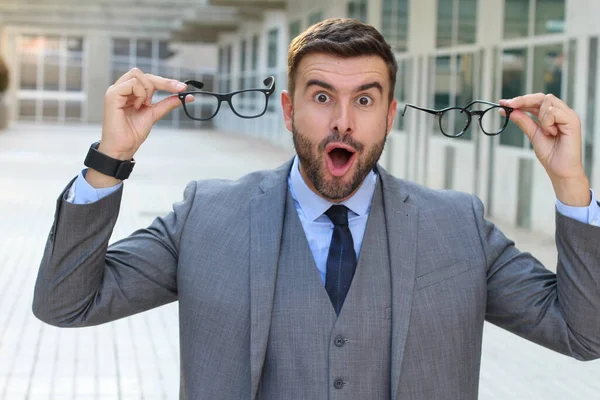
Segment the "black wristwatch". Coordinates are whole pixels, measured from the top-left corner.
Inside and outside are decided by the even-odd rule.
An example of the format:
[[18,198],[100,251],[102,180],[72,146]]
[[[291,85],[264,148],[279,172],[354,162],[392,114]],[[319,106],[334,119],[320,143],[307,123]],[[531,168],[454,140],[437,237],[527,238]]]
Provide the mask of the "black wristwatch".
[[100,142],[96,142],[91,145],[84,162],[85,166],[92,168],[108,176],[110,176],[120,180],[124,180],[128,178],[132,171],[135,164],[135,160],[118,160],[101,153],[98,149]]

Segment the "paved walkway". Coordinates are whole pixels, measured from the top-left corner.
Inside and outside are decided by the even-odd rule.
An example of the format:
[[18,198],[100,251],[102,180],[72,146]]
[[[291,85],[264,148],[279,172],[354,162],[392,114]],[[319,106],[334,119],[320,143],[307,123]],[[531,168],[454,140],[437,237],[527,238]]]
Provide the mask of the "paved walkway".
[[[53,218],[54,202],[64,185],[78,172],[90,143],[99,138],[100,126],[41,126],[17,124],[0,135],[0,400],[45,399],[177,399],[179,382],[177,306],[173,304],[98,327],[78,329],[59,329],[41,323],[31,313],[33,287],[44,243]],[[235,178],[251,170],[276,167],[289,158],[291,154],[253,140],[207,131],[175,131],[156,129],[137,155],[138,164],[125,190],[122,208],[113,239],[127,235],[137,228],[147,225],[155,216],[166,214],[174,201],[181,199],[185,184],[190,180],[212,177]],[[481,376],[480,399],[600,399],[600,362],[581,363],[551,352],[486,323]],[[507,228],[500,224],[522,249],[530,251],[553,266],[556,255],[551,238]]]

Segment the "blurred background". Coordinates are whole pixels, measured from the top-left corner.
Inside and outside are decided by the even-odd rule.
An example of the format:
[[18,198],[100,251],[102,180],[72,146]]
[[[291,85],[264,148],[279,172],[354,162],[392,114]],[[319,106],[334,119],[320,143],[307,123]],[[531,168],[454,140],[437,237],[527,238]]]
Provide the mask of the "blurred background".
[[[169,211],[171,203],[180,199],[186,181],[211,177],[234,178],[252,169],[277,167],[294,153],[291,138],[282,121],[278,92],[287,87],[287,46],[292,39],[310,25],[328,17],[352,17],[375,25],[393,47],[399,66],[396,93],[399,111],[380,163],[394,175],[436,188],[455,189],[477,194],[486,206],[487,214],[525,250],[531,251],[551,268],[557,262],[554,246],[554,191],[525,137],[512,123],[500,136],[486,137],[476,123],[460,138],[443,137],[436,119],[411,109],[401,118],[405,103],[431,108],[464,106],[476,99],[495,101],[533,92],[552,93],[566,101],[582,117],[585,167],[593,188],[600,188],[600,142],[597,138],[600,120],[599,75],[600,0],[257,0],[0,0],[0,261],[0,399],[71,398],[176,398],[178,385],[177,306],[172,305],[99,327],[76,330],[55,329],[39,322],[31,314],[30,305],[37,268],[52,219],[55,196],[80,169],[89,144],[99,137],[105,89],[132,67],[173,79],[202,81],[205,89],[219,92],[262,87],[263,79],[273,74],[278,82],[264,117],[244,121],[225,109],[211,122],[193,122],[179,108],[163,119],[139,153],[140,160],[128,184],[114,238],[122,237]],[[600,399],[599,363],[581,364],[531,344],[486,323],[481,376],[481,398]]]
[[[554,93],[576,110],[583,120],[585,167],[594,187],[600,186],[600,166],[594,156],[599,153],[596,116],[600,114],[598,63],[600,1],[594,0],[336,0],[329,2],[314,0],[97,0],[0,0],[0,52],[11,77],[3,97],[0,118],[4,124],[14,121],[60,124],[101,122],[104,90],[134,65],[147,72],[182,80],[195,79],[205,83],[205,90],[225,91],[261,86],[265,76],[276,75],[278,90],[286,88],[286,52],[290,40],[313,23],[328,17],[353,17],[377,26],[395,50],[400,67],[396,91],[400,112],[406,102],[430,108],[467,105],[473,98],[493,101],[532,92]],[[456,141],[442,136],[436,121],[426,114],[412,111],[403,118],[398,116],[382,162],[392,173],[433,187],[457,189],[479,194],[490,214],[524,228],[553,231],[553,220],[546,218],[553,205],[539,200],[553,197],[551,185],[537,162],[524,135],[512,123],[499,138],[484,138],[476,126]],[[278,96],[274,96],[266,116],[252,121],[228,118],[225,112],[209,123],[192,122],[178,109],[161,121],[161,125],[176,128],[212,127],[241,134],[261,137],[283,148],[291,148],[291,137],[282,124]]]

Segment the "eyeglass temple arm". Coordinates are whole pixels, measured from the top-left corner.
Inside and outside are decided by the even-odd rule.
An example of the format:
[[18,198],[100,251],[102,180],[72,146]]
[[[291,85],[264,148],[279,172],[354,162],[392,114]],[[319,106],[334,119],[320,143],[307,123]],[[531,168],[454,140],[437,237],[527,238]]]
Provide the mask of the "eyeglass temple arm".
[[194,80],[186,80],[184,83],[190,86],[192,86],[196,88],[197,89],[202,89],[204,85],[202,82]]
[[466,106],[465,105],[464,109],[468,109],[470,107],[475,104],[484,104],[497,107],[501,107],[510,110],[512,113],[513,109],[511,107],[503,106],[497,103],[490,102],[482,100],[474,100]]
[[487,101],[481,100],[475,100],[473,101],[464,107],[464,109],[467,109],[473,105],[478,104],[484,104],[494,106],[500,106],[499,104]]
[[411,104],[406,104],[403,111],[402,115],[403,117],[405,113],[408,107],[409,107],[422,111],[432,114],[437,115],[439,114],[439,111],[437,110],[428,109],[415,106]]

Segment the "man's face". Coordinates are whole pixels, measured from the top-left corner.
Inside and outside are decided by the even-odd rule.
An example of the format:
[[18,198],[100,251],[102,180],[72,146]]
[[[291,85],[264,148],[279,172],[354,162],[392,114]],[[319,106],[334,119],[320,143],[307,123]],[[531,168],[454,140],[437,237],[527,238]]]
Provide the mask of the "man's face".
[[396,99],[389,103],[390,81],[386,63],[379,56],[363,56],[351,58],[341,58],[324,54],[309,54],[302,59],[296,72],[294,98],[285,90],[281,96],[286,126],[293,134],[294,145],[300,161],[300,171],[308,186],[316,193],[329,200],[339,202],[348,198],[359,188],[366,176],[379,159],[396,112]]

